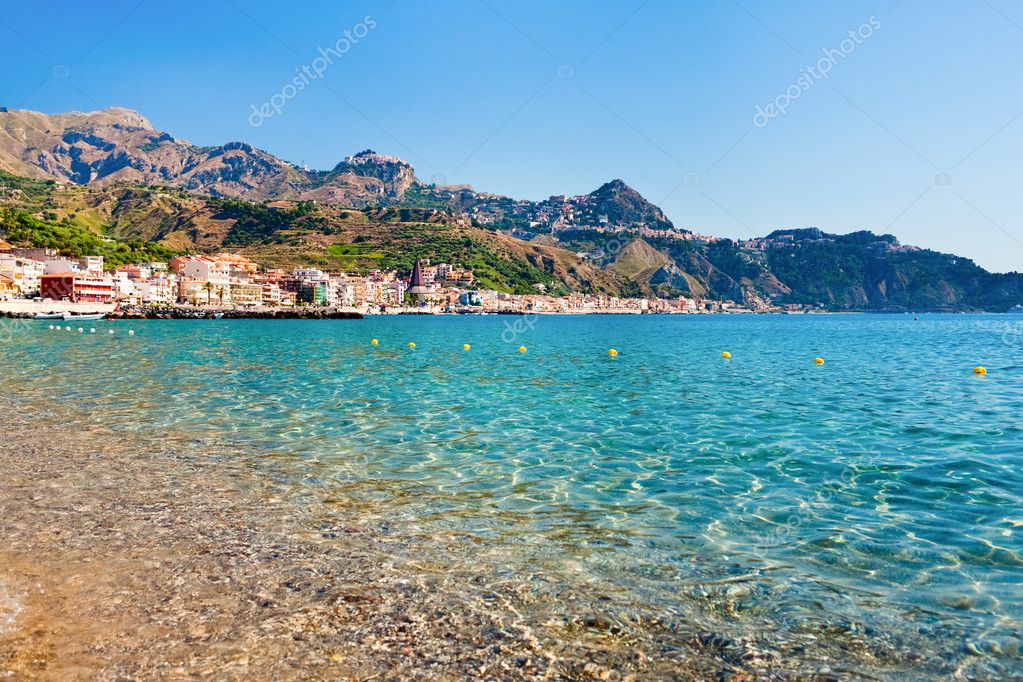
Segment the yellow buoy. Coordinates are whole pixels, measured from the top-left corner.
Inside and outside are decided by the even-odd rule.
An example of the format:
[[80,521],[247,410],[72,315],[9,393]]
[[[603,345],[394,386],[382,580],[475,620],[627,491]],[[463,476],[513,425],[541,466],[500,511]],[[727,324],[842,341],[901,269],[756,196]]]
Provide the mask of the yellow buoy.
[[375,338],[371,340],[371,344],[375,346],[379,343],[378,339]]
[[618,351],[616,349],[612,348],[607,351],[608,355],[611,357],[615,357],[618,355]]
[[821,365],[825,364],[825,363],[824,359],[820,357],[816,357],[813,362],[817,365]]
[[725,351],[721,353],[721,357],[724,358],[731,358],[731,353],[727,351]]
[[985,367],[981,366],[977,366],[972,370],[974,374],[985,375],[987,374],[987,371]]
[[467,343],[466,343],[464,344],[463,345],[463,350],[469,350],[471,349],[471,345]]
[[417,345],[413,342],[409,342],[408,345],[409,348],[415,348],[416,346]]
[[517,350],[521,353],[525,353],[527,350],[528,349],[524,346],[520,346]]

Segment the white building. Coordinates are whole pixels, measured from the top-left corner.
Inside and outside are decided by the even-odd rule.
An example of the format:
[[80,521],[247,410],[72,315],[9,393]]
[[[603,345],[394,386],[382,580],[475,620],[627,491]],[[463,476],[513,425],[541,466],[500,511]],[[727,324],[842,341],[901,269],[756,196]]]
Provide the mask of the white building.
[[86,256],[78,259],[78,264],[82,271],[92,275],[102,275],[104,270],[104,256]]
[[229,281],[231,269],[227,263],[199,256],[187,256],[173,258],[171,264],[178,277],[204,281],[213,281],[226,285]]
[[262,304],[266,306],[276,306],[281,304],[282,298],[282,293],[279,286],[277,284],[269,283],[264,283],[261,285],[262,289]]
[[301,268],[294,270],[294,276],[299,279],[313,281],[323,281],[328,279],[327,275],[321,270],[313,268]]
[[24,297],[38,296],[40,292],[41,278],[45,271],[45,266],[43,262],[27,258],[10,255],[0,255],[0,274],[10,279],[15,289]]

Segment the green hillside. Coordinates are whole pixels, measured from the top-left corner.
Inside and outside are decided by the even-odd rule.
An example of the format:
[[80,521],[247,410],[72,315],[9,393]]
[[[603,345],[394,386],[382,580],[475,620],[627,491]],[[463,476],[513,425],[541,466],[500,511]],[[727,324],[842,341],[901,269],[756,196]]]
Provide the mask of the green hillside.
[[[533,235],[528,242],[500,229],[505,223],[481,225],[453,205],[430,200],[416,186],[408,192],[410,203],[354,208],[303,200],[249,201],[243,199],[201,196],[168,187],[119,185],[102,188],[36,180],[0,173],[0,229],[11,243],[54,248],[73,255],[101,254],[111,265],[168,258],[172,253],[235,250],[269,267],[312,266],[361,274],[375,268],[408,271],[416,257],[472,268],[480,286],[513,293],[535,293],[537,283],[552,293],[597,292],[626,296],[678,296],[808,306],[831,310],[1006,310],[1023,301],[1023,276],[989,273],[968,259],[902,245],[892,236],[861,231],[845,235],[827,234],[815,228],[777,231],[762,239],[738,242],[669,232],[646,237],[640,228],[610,231],[579,226]],[[613,195],[620,205],[648,213],[647,222],[660,219],[623,185],[613,185]]]

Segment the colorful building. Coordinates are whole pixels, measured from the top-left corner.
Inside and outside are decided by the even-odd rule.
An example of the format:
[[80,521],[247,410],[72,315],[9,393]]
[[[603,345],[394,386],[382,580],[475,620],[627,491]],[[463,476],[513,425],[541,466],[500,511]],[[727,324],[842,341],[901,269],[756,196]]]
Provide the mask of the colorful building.
[[115,289],[113,279],[108,277],[79,272],[64,272],[60,273],[44,274],[41,278],[41,297],[57,301],[66,300],[72,302],[109,303],[115,300]]

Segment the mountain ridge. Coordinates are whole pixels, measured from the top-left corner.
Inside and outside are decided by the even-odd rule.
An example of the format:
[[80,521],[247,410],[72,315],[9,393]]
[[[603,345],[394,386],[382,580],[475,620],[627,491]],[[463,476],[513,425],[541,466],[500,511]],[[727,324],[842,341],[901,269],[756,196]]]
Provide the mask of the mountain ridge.
[[155,128],[143,114],[120,106],[97,111],[54,114],[5,109],[0,112],[0,170],[35,179],[50,179],[82,185],[159,184],[203,194],[252,200],[311,200],[334,205],[361,208],[373,205],[405,203],[406,194],[415,187],[419,204],[446,210],[464,210],[469,204],[479,224],[501,224],[524,233],[542,224],[566,225],[574,222],[576,212],[595,226],[603,219],[609,224],[673,229],[662,211],[620,180],[609,181],[590,194],[531,202],[480,192],[468,187],[437,188],[420,182],[409,162],[368,149],[345,158],[329,170],[307,170],[245,142],[233,141],[217,146],[197,146]]
[[968,259],[901,244],[895,237],[862,230],[842,235],[811,228],[778,229],[763,237],[740,241],[700,235],[675,227],[662,211],[619,178],[581,196],[554,195],[542,201],[521,200],[458,186],[423,184],[407,161],[367,149],[349,156],[328,170],[305,170],[241,141],[201,148],[157,130],[138,112],[121,108],[53,115],[0,109],[0,169],[14,174],[0,177],[0,229],[46,242],[58,233],[73,244],[95,243],[93,237],[179,250],[242,249],[270,264],[311,262],[333,267],[407,266],[413,257],[460,258],[484,271],[481,282],[504,291],[531,292],[538,283],[550,292],[589,291],[644,296],[729,299],[755,307],[784,305],[835,310],[1006,310],[1023,301],[1023,275],[988,273]]

